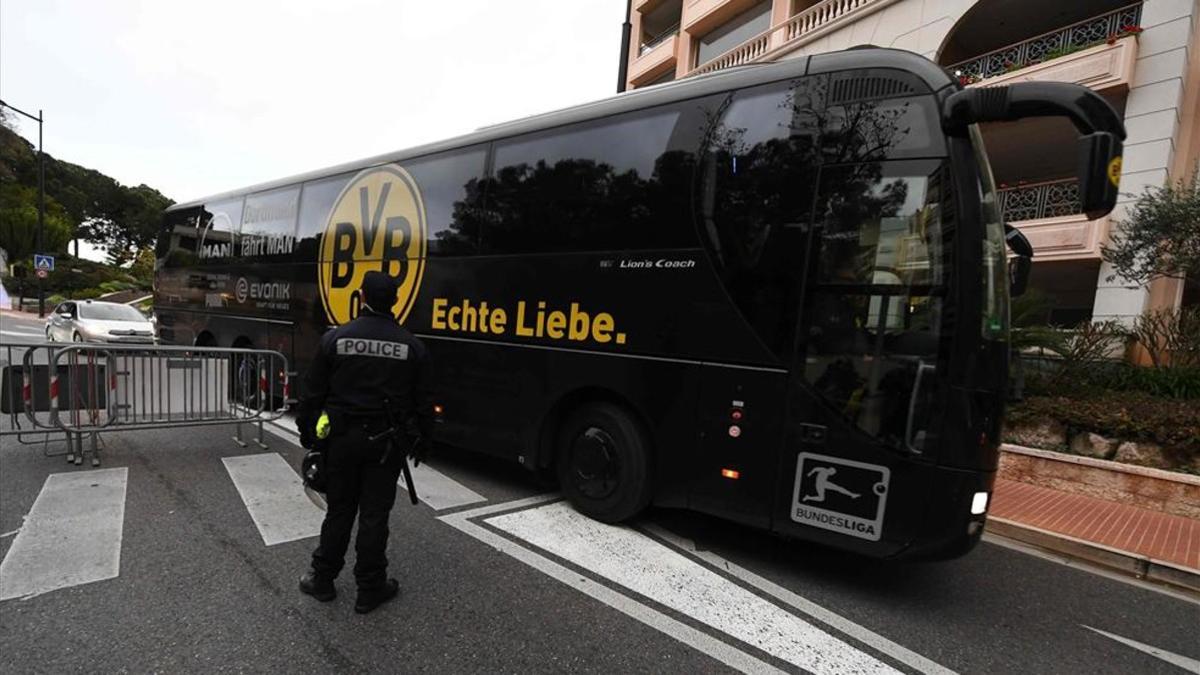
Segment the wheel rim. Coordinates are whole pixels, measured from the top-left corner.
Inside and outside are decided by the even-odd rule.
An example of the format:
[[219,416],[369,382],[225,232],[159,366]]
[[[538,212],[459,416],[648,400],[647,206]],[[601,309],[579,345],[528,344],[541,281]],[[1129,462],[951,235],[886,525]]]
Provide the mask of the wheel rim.
[[73,342],[81,342],[83,341],[81,337],[78,333],[77,333],[73,335]]
[[616,492],[619,482],[620,461],[616,449],[617,445],[609,433],[599,427],[589,427],[577,436],[572,444],[571,461],[571,473],[575,486],[580,494],[590,499],[603,499]]

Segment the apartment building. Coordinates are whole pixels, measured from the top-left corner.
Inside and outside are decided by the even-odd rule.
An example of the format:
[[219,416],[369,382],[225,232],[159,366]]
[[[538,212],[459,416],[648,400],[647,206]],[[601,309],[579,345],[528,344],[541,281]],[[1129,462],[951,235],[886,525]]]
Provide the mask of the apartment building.
[[626,87],[636,88],[756,62],[780,60],[867,44],[916,51],[956,74],[965,86],[982,87],[1024,81],[1066,81],[1088,86],[1105,97],[1123,117],[1128,130],[1117,210],[1106,217],[1090,221],[1080,209],[1072,128],[1062,119],[1033,119],[983,128],[1006,219],[1025,233],[1036,248],[1031,284],[1049,294],[1055,303],[1046,320],[1058,325],[1073,325],[1088,319],[1129,319],[1149,309],[1200,303],[1200,280],[1159,280],[1144,288],[1115,278],[1101,256],[1101,246],[1143,189],[1190,175],[1200,158],[1200,1],[1184,0],[842,0],[630,0],[632,25]]

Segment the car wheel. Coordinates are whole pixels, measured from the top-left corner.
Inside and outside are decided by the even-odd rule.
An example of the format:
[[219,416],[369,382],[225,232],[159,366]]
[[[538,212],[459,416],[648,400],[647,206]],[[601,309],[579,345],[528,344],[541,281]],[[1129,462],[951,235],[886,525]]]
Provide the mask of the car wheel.
[[650,440],[640,425],[625,408],[609,403],[592,403],[580,409],[570,416],[560,430],[558,446],[557,471],[561,489],[575,508],[587,516],[606,523],[615,523],[630,519],[644,509],[649,502],[652,490]]
[[73,332],[72,339],[73,342],[80,343],[84,342],[82,336],[77,332]]
[[48,342],[54,342],[55,340],[50,326],[47,326],[45,330],[46,340]]

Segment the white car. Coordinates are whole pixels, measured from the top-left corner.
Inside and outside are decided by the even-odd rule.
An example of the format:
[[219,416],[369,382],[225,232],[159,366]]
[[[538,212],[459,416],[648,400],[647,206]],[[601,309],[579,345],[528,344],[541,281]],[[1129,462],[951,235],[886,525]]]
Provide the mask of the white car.
[[153,344],[157,342],[155,327],[152,321],[135,308],[124,304],[90,300],[66,301],[57,306],[46,323],[46,336],[49,341]]

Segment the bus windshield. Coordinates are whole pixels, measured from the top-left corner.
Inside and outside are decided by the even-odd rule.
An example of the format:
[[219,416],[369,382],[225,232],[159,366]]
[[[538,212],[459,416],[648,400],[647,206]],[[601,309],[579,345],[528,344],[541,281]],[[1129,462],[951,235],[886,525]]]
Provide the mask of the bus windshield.
[[814,261],[816,274],[805,313],[807,329],[804,375],[813,388],[856,426],[895,447],[919,451],[923,444],[927,405],[917,405],[934,388],[942,313],[945,301],[947,235],[941,222],[947,172],[941,160],[859,163],[825,170],[822,180]]
[[1004,224],[1000,211],[992,172],[982,137],[977,125],[970,125],[970,137],[979,171],[983,225],[984,229],[982,267],[984,297],[982,305],[982,334],[985,339],[1007,341],[1009,332],[1009,289],[1006,260],[1006,245],[1004,235]]

